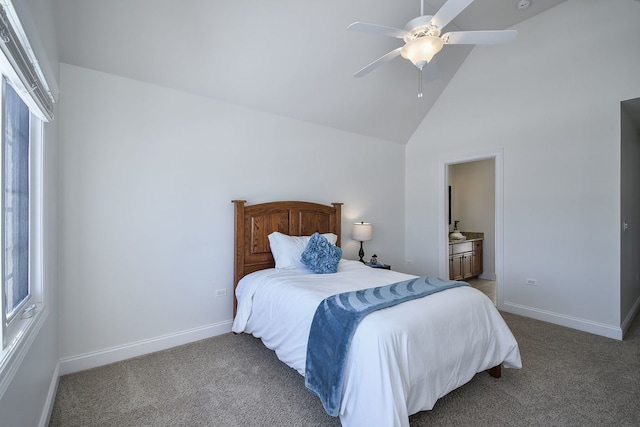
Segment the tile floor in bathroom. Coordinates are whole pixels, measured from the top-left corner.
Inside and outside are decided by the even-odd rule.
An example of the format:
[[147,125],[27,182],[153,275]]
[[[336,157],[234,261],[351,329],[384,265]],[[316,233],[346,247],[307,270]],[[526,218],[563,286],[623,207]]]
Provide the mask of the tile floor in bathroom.
[[471,278],[473,279],[466,280],[471,286],[483,292],[493,301],[494,305],[496,304],[496,281],[480,279],[478,278]]

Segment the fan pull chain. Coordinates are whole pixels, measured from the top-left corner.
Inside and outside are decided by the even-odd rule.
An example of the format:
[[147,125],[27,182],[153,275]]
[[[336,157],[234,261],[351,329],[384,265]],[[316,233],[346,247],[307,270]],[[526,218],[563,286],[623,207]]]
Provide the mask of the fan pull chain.
[[423,94],[422,86],[423,78],[422,73],[422,69],[419,69],[418,78],[418,98],[422,98]]

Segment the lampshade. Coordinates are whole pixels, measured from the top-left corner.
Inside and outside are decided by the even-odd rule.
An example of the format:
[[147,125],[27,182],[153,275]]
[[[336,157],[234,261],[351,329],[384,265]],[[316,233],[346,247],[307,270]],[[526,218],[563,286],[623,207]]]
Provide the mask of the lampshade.
[[372,240],[372,225],[369,223],[360,222],[362,223],[355,223],[353,227],[352,234],[352,239],[360,242]]
[[409,60],[421,70],[425,65],[431,61],[435,54],[437,54],[443,47],[443,42],[441,38],[436,36],[422,36],[410,41],[405,44],[401,50],[402,57]]

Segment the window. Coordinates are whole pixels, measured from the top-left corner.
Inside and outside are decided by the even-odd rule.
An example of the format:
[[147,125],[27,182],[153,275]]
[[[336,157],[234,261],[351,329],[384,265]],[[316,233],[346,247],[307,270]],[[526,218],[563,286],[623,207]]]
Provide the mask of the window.
[[4,304],[5,321],[10,322],[16,314],[30,300],[29,269],[29,174],[30,117],[29,109],[5,78],[3,84],[2,129],[2,209],[3,218],[2,239],[3,260],[2,265],[2,273],[5,299]]
[[53,97],[10,0],[1,0],[0,5],[0,190],[0,315],[0,396],[6,390],[32,342],[47,316],[48,309],[45,298],[45,284],[42,276],[43,256],[42,248],[43,152],[43,123],[53,119]]
[[10,347],[19,335],[19,329],[24,326],[24,320],[32,317],[42,300],[40,236],[39,237],[40,224],[41,186],[39,181],[41,165],[40,155],[41,151],[41,122],[30,110],[8,79],[4,76],[1,87],[2,101],[0,115],[2,119],[0,123],[0,187],[3,191],[0,195],[0,247],[2,254],[0,261],[0,269],[2,280],[2,350]]

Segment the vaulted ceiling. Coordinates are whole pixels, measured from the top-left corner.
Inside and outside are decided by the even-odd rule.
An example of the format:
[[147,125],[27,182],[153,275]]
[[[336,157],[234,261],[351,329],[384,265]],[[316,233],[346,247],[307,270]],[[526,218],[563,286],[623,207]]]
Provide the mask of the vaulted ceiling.
[[[406,143],[473,47],[448,45],[435,57],[440,76],[423,87],[424,97],[417,98],[418,70],[408,61],[399,57],[361,78],[354,78],[352,74],[387,52],[403,45],[400,39],[346,31],[350,23],[360,21],[400,28],[420,13],[420,0],[329,0],[314,2],[295,0],[134,0],[54,0],[57,15],[60,59],[65,63],[143,81],[272,113],[385,140]],[[555,6],[565,0],[532,0],[529,8],[521,10],[516,7],[517,0],[476,0],[446,27],[445,31],[505,29]],[[424,14],[433,15],[446,0],[424,0]]]

